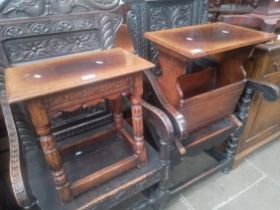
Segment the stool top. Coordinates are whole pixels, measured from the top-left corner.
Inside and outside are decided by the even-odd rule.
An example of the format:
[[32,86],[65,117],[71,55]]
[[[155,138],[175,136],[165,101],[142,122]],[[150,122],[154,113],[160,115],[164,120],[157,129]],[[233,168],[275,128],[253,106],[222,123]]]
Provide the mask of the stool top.
[[32,99],[75,88],[108,80],[127,75],[132,74],[152,68],[154,65],[147,61],[120,48],[96,52],[89,52],[53,58],[19,65],[9,68],[5,71],[7,98],[8,96],[8,102],[11,103]]
[[157,47],[172,55],[179,55],[186,59],[188,58],[191,59],[199,58],[213,54],[217,54],[223,52],[264,42],[269,41],[276,38],[276,35],[262,32],[250,29],[244,27],[227,24],[217,22],[219,23],[212,23],[167,30],[160,31],[154,32],[146,32],[144,37],[156,44]]

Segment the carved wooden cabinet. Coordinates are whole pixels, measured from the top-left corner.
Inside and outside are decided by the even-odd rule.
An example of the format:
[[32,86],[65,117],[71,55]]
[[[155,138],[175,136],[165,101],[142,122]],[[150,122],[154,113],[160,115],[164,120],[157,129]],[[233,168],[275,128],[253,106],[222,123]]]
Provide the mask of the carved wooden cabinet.
[[[254,95],[249,113],[249,119],[237,148],[236,165],[247,155],[258,148],[280,136],[280,100],[271,103],[264,100],[264,98],[259,94]],[[248,74],[248,77],[252,78],[256,80],[263,80],[267,82],[272,83],[280,87],[280,41],[275,41],[275,42],[263,44],[258,45],[255,49],[250,60],[246,63],[245,68]]]
[[202,23],[207,22],[208,8],[208,0],[124,0],[129,5],[130,9],[127,18],[128,18],[127,22],[131,35],[134,45],[137,54],[143,57],[148,58],[154,61],[156,57],[157,53],[155,47],[143,38],[144,32],[161,30],[163,29],[174,28]]

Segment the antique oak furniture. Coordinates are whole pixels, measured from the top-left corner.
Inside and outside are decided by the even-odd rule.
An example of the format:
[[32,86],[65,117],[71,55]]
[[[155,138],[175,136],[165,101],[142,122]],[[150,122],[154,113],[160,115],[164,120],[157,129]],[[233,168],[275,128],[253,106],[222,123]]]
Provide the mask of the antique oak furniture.
[[[142,86],[142,75],[141,71],[151,68],[152,64],[125,51],[120,49],[114,49],[96,53],[86,53],[60,57],[54,59],[16,66],[10,68],[5,71],[6,84],[7,95],[9,103],[14,103],[23,101],[26,105],[36,131],[40,138],[40,142],[47,162],[52,172],[53,178],[61,200],[68,203],[73,197],[129,169],[134,166],[142,167],[146,165],[147,159],[143,136],[143,123],[141,102]],[[92,106],[105,98],[111,100],[114,114],[114,127],[107,126],[100,128],[94,133],[89,136],[84,135],[78,142],[71,141],[66,144],[57,144],[51,130],[50,123],[50,119],[59,116],[61,112],[78,109],[81,106]],[[122,138],[126,140],[134,150],[133,154],[111,165],[92,174],[88,174],[88,169],[92,167],[83,159],[85,165],[76,163],[74,157],[73,162],[63,163],[63,156],[73,152],[78,156],[83,152],[88,152],[84,147],[89,147],[90,143],[88,138],[92,138],[91,141],[96,142],[108,138],[115,141]],[[131,106],[133,130],[133,138],[128,127],[124,122],[121,113],[121,96],[131,94]],[[101,160],[95,160],[90,156],[93,165],[97,165]],[[87,175],[78,173],[86,171]],[[117,144],[115,143],[115,150],[118,150]],[[89,156],[85,154],[84,159]]]
[[[235,158],[236,165],[240,163],[246,156],[258,148],[279,137],[280,133],[279,116],[280,118],[280,101],[274,102],[272,103],[266,102],[264,98],[261,95],[257,94],[252,98],[251,108],[249,112],[249,119],[237,147],[237,154]],[[280,67],[279,69],[280,61],[280,41],[275,41],[257,45],[249,60],[244,65],[249,78],[261,81],[265,81],[276,85],[280,88],[280,73],[279,75]]]
[[[214,23],[175,29],[144,33],[145,37],[153,43],[157,48],[159,52],[159,63],[162,71],[156,76],[149,72],[145,73],[150,86],[149,92],[150,100],[164,111],[169,117],[173,125],[175,135],[173,141],[176,149],[171,149],[171,156],[179,151],[180,155],[184,155],[191,156],[228,140],[228,144],[225,151],[211,151],[219,161],[218,164],[209,168],[201,174],[190,180],[186,180],[176,185],[169,186],[169,194],[174,194],[180,192],[192,184],[222,168],[226,173],[230,169],[233,163],[236,147],[239,137],[246,122],[248,109],[250,102],[250,98],[254,91],[262,91],[268,100],[276,100],[280,90],[275,86],[246,80],[246,74],[241,66],[251,52],[254,44],[268,41],[274,39],[275,35],[252,30],[223,23]],[[217,53],[222,59],[217,68],[213,68],[209,67],[197,72],[189,73],[187,68],[189,61],[202,58],[208,56],[217,57]],[[243,91],[243,94],[238,106],[237,105]]]

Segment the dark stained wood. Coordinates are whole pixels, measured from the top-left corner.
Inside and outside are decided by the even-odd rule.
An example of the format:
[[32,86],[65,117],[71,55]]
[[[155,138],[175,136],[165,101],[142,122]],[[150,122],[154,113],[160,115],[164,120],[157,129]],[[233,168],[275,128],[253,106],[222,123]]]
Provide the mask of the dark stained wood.
[[167,53],[171,54],[180,55],[183,59],[186,58],[193,59],[220,53],[255,44],[268,41],[276,38],[276,36],[272,34],[257,31],[248,29],[243,27],[235,26],[223,23],[210,23],[212,24],[207,24],[176,29],[171,30],[167,30],[156,32],[149,32],[145,33],[145,37],[149,40],[156,44],[157,47],[169,52]]
[[66,56],[38,62],[33,62],[29,64],[25,64],[7,69],[6,73],[7,87],[9,102],[16,102],[21,100],[25,100],[49,94],[67,90],[87,85],[88,84],[100,82],[140,71],[154,67],[150,63],[119,48],[106,51],[84,53]]

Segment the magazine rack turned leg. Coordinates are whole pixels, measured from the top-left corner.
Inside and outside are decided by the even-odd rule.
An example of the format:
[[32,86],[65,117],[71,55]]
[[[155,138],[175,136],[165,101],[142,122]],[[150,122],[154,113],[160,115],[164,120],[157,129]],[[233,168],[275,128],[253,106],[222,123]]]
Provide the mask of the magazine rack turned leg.
[[249,110],[252,96],[255,92],[259,92],[263,94],[264,98],[268,101],[275,101],[279,99],[279,94],[280,90],[278,86],[264,82],[258,81],[249,80],[247,83],[246,87],[240,101],[236,115],[241,122],[242,122],[242,126],[237,128],[234,133],[231,134],[228,140],[228,143],[226,149],[226,157],[229,162],[229,164],[223,169],[224,173],[227,173],[231,170],[234,163],[234,159],[236,152],[238,142],[241,135],[246,125]]

